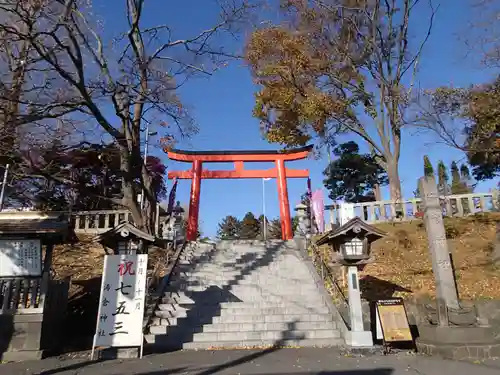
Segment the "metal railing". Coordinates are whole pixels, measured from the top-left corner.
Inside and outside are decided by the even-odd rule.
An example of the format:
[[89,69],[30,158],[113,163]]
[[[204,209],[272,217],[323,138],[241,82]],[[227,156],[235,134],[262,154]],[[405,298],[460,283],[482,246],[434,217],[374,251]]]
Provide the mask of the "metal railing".
[[335,305],[337,306],[339,313],[347,327],[350,327],[350,320],[348,314],[349,307],[347,298],[328,264],[328,263],[321,251],[315,243],[311,242],[309,246],[309,253],[312,259],[312,261],[318,273],[322,279],[325,287],[327,291],[330,295]]
[[155,316],[155,312],[160,304],[164,296],[164,294],[171,281],[174,270],[187,244],[186,242],[178,243],[175,241],[171,244],[175,250],[174,255],[169,260],[170,262],[164,276],[160,279],[158,275],[151,277],[148,281],[148,297],[153,298],[153,302],[148,304],[148,308],[145,313],[145,318],[143,326],[144,333],[149,333],[149,328],[151,325]]

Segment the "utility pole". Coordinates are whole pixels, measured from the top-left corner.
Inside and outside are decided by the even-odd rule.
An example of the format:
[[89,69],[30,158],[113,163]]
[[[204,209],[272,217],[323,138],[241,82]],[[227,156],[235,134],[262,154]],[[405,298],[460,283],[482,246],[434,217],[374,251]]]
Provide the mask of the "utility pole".
[[6,164],[4,171],[3,179],[2,184],[0,195],[0,211],[4,210],[3,209],[3,206],[5,194],[5,188],[7,183],[8,173],[10,165],[11,164]]
[[[150,132],[149,129],[149,123],[147,123],[146,128],[145,146],[144,150],[144,154],[143,161],[145,167],[147,163],[149,137],[157,135],[157,132]],[[144,187],[143,185],[141,192],[140,206],[141,210],[142,211],[144,207],[144,198],[145,192]]]

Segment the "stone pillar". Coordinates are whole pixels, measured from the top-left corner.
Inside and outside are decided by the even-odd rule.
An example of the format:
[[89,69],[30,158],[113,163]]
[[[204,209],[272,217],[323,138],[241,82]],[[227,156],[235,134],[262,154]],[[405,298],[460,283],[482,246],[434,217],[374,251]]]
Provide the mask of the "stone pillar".
[[341,203],[339,206],[339,217],[340,225],[343,225],[347,223],[347,222],[355,217],[354,210],[354,204],[350,203]]
[[421,192],[424,215],[424,222],[428,238],[429,250],[431,255],[433,272],[434,273],[436,288],[436,297],[449,307],[457,309],[459,308],[458,296],[448,247],[439,196],[435,179],[432,177],[423,177],[419,179],[419,191]]
[[372,332],[364,330],[362,305],[361,298],[361,293],[359,285],[358,269],[357,266],[347,266],[348,290],[348,297],[351,328],[346,337],[346,343],[353,347],[369,347],[373,346]]

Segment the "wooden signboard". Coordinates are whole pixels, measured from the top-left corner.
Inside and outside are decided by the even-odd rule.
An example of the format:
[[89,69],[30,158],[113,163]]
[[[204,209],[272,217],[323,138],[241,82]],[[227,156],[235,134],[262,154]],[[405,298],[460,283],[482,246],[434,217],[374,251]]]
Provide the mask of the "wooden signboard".
[[140,347],[140,354],[142,358],[144,306],[146,284],[147,254],[139,255],[106,255],[104,263],[101,290],[97,321],[91,357],[93,359],[95,346],[109,347]]
[[0,277],[13,277],[36,276],[40,276],[42,272],[42,262],[41,241],[38,239],[2,239],[0,242]]
[[388,300],[381,300],[377,301],[376,306],[382,330],[383,338],[384,342],[388,343],[395,342],[402,342],[413,341],[413,340],[404,304],[402,299],[392,299]]

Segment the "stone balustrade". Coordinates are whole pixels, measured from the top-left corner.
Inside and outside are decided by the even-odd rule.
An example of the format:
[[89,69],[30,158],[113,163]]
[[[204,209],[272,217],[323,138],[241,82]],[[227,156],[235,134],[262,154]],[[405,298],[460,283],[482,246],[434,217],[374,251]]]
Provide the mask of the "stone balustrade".
[[133,223],[132,216],[128,210],[104,210],[100,211],[81,211],[73,212],[71,220],[76,234],[90,234],[94,235],[103,233],[111,229],[124,222],[128,222]]
[[[355,215],[360,217],[365,222],[372,224],[395,221],[407,221],[422,218],[423,214],[421,210],[421,198],[412,198],[414,199],[403,200],[399,202],[393,201],[378,201],[362,203],[353,203]],[[487,212],[499,209],[498,204],[498,191],[495,190],[487,193],[476,193],[444,196],[440,197],[441,204],[443,208],[443,214],[447,216],[466,216],[481,212]],[[324,209],[329,211],[329,220],[327,220],[327,231],[333,224],[339,224],[339,214],[340,204],[326,205]]]

